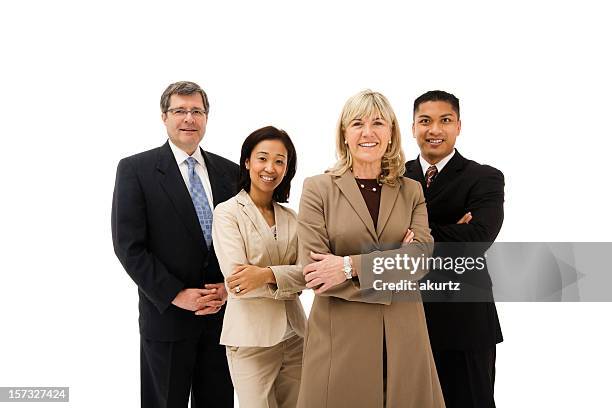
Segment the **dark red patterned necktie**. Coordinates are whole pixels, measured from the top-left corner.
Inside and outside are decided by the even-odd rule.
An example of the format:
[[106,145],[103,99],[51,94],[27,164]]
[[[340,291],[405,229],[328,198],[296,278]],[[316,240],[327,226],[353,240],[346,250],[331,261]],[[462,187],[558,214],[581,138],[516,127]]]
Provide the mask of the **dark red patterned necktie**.
[[425,175],[426,183],[426,187],[429,188],[431,183],[432,183],[436,176],[438,172],[437,166],[433,165],[428,168]]

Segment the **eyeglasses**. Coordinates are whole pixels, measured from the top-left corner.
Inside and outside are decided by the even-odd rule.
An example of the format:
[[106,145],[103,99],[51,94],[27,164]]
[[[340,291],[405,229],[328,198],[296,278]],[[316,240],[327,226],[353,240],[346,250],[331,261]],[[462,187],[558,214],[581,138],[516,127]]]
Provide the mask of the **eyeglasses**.
[[206,115],[206,111],[202,109],[196,108],[189,110],[182,108],[172,108],[167,110],[174,116],[177,117],[182,118],[186,117],[190,112],[193,118],[202,118]]

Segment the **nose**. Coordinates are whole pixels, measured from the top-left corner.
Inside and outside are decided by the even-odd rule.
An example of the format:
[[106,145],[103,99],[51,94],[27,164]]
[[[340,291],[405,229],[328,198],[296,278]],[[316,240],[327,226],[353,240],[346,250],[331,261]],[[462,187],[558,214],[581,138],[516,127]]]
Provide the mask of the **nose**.
[[187,111],[187,112],[184,118],[184,121],[188,123],[192,123],[196,120],[195,119],[191,111]]
[[362,129],[362,135],[365,136],[371,136],[373,133],[373,127],[369,123],[365,123]]
[[437,122],[433,122],[429,130],[429,133],[435,135],[437,135],[441,133],[441,129],[440,125]]
[[266,172],[271,173],[275,172],[274,171],[274,168],[272,160],[268,160],[266,163],[265,168]]

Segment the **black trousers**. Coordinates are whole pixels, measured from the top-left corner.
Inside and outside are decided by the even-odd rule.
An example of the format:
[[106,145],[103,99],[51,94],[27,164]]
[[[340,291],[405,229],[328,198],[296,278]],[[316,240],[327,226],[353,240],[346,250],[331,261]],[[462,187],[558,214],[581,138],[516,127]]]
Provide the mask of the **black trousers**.
[[494,395],[496,346],[487,349],[471,351],[449,350],[433,351],[437,371],[444,397],[446,408],[495,408]]
[[191,408],[232,408],[234,404],[233,388],[226,359],[225,346],[219,345],[220,325],[213,323],[214,327],[204,329],[199,337],[179,341],[169,342],[150,340],[141,336],[141,408],[186,408],[191,393]]

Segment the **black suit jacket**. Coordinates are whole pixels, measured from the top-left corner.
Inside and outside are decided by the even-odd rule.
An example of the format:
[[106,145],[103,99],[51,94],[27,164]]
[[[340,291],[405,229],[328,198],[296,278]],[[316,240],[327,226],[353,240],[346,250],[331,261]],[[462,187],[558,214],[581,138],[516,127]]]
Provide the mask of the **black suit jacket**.
[[[406,176],[420,182],[423,186],[427,204],[429,223],[435,242],[456,242],[493,243],[503,223],[504,175],[497,169],[466,159],[456,151],[454,155],[427,189],[419,159],[406,162]],[[496,309],[493,300],[490,278],[486,267],[478,273],[471,272],[459,278],[482,289],[490,295],[491,302],[425,302],[424,306],[433,350],[474,350],[488,348],[503,340]],[[471,211],[473,218],[469,224],[457,224],[458,220],[467,213]],[[483,254],[488,245],[480,246]]]
[[[209,251],[206,245],[191,198],[168,142],[163,146],[122,159],[118,165],[112,205],[112,235],[115,252],[126,271],[139,287],[139,322],[141,335],[150,339],[164,341],[174,341],[199,335],[205,323],[222,322],[223,309],[215,315],[197,316],[192,312],[181,309],[170,303],[182,288],[202,288],[205,283],[218,283],[224,281],[214,250],[214,242]],[[216,155],[202,150],[212,188],[214,207],[235,195],[238,167],[235,163]]]

